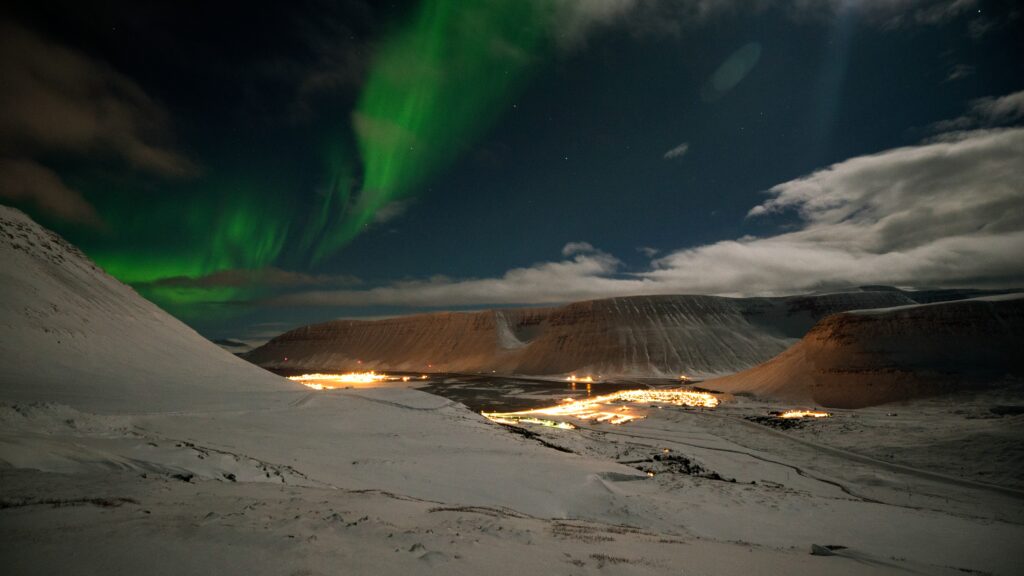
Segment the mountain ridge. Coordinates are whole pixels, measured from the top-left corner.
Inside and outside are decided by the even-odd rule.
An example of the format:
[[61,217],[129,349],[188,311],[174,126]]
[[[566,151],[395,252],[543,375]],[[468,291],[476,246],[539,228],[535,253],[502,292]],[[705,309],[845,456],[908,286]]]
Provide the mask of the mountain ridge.
[[371,370],[446,372],[495,372],[526,375],[559,375],[578,372],[604,376],[712,376],[740,371],[770,358],[797,341],[818,320],[830,314],[852,309],[887,307],[916,303],[902,291],[880,290],[777,297],[734,298],[702,295],[632,296],[583,301],[551,308],[508,308],[468,312],[439,312],[374,320],[334,320],[295,328],[242,356],[260,366],[277,369],[350,371]]
[[776,357],[742,372],[709,381],[708,386],[728,392],[746,392],[840,408],[856,408],[968,389],[982,388],[1024,376],[1024,360],[1015,349],[1024,338],[1024,293],[943,302],[933,302],[881,309],[858,310],[832,315],[820,321],[797,343]]

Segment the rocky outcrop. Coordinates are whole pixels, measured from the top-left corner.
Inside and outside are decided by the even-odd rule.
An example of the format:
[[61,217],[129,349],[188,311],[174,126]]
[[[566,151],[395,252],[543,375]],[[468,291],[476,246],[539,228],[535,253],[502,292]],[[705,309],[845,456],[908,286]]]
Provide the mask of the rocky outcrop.
[[1024,294],[1007,295],[876,310],[863,310],[832,315],[819,322],[796,344],[771,360],[744,372],[707,382],[708,387],[730,392],[746,392],[817,404],[828,407],[854,408],[933,395],[965,387],[978,387],[1024,376],[1024,358],[1018,349],[1024,338]]

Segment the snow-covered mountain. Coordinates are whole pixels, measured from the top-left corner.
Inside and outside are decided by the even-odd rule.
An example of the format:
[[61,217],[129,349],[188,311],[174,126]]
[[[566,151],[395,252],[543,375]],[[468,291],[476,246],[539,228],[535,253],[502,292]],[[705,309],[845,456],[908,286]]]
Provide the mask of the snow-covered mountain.
[[730,373],[748,368],[785,350],[822,317],[846,310],[895,306],[915,303],[905,293],[893,290],[872,290],[777,298],[733,298],[685,295],[624,297],[580,302],[554,308],[492,310],[477,312],[447,312],[369,321],[339,320],[298,328],[279,336],[244,357],[264,367],[320,370],[384,369],[410,371],[497,372],[530,375],[564,374],[574,372],[606,376],[675,376],[681,374],[702,376]]
[[239,393],[271,393],[292,388],[292,384],[225,352],[97,267],[79,250],[17,210],[0,205],[0,330],[0,387],[6,400],[31,400],[43,398],[79,407],[108,410],[122,405],[136,411],[171,410],[187,406],[227,404]]
[[978,386],[1002,381],[1007,377],[1024,377],[1024,359],[1018,350],[1024,338],[1024,293],[842,313],[824,318],[799,342],[770,361],[743,372],[708,382],[708,387],[733,392],[742,391],[801,401],[809,401],[831,407],[854,408],[932,395],[966,386]]
[[[632,406],[649,417],[624,426],[583,421],[578,429],[535,427],[515,435],[456,402],[404,387],[315,391],[295,385],[225,353],[99,270],[78,251],[14,210],[0,209],[0,558],[10,574],[519,574],[524,572],[627,574],[1012,574],[1019,565],[1019,543],[1024,536],[1019,491],[905,467],[794,439],[741,419],[768,407],[743,398],[705,412]],[[600,301],[549,311],[456,315],[470,335],[491,334],[487,344],[513,353],[539,343],[584,354],[587,342],[631,318],[623,337],[651,340],[655,331],[713,330],[720,322],[785,339],[806,321],[845,303],[846,295],[776,301],[693,300],[677,307],[668,299]],[[966,446],[986,447],[1004,476],[1019,450],[1012,428],[992,442],[996,427]],[[962,436],[948,436],[961,452],[940,451],[926,460],[944,466],[962,452]],[[863,412],[818,431],[846,436]],[[812,544],[840,544],[833,558],[806,554]],[[408,345],[438,346],[413,334],[402,336]],[[859,431],[872,443],[892,429]],[[944,422],[947,430],[960,430],[962,420]],[[649,320],[653,310],[676,322]],[[427,336],[452,337],[448,327]],[[641,470],[659,466],[653,477]]]
[[17,469],[66,474],[96,474],[114,470],[163,478],[174,475],[213,481],[266,482],[290,485],[392,491],[411,497],[473,505],[513,506],[530,513],[565,511],[588,499],[609,497],[585,488],[599,477],[643,478],[639,471],[610,461],[588,458],[565,459],[562,454],[511,434],[455,402],[411,389],[371,389],[316,392],[259,368],[219,348],[102,271],[77,249],[15,209],[0,207],[0,438],[0,471]]

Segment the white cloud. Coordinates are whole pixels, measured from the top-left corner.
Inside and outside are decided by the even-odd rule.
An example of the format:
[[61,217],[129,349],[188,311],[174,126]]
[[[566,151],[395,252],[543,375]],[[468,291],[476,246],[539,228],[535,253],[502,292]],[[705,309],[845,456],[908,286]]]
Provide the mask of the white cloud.
[[664,153],[663,158],[667,160],[677,159],[683,156],[687,153],[689,149],[689,145],[686,141],[669,150]]
[[563,256],[568,257],[577,254],[584,254],[596,252],[596,250],[589,242],[569,242],[562,248],[561,252]]
[[1000,123],[1013,121],[1024,117],[1024,90],[997,98],[983,98],[974,102],[972,106],[972,112],[977,116],[991,122]]
[[800,216],[797,229],[765,237],[745,237],[674,251],[654,261],[650,269],[627,273],[618,259],[585,243],[569,243],[563,250],[564,260],[515,269],[497,278],[458,280],[444,279],[404,282],[368,290],[323,291],[290,295],[278,301],[286,304],[352,306],[387,305],[422,307],[515,304],[545,304],[621,295],[668,293],[697,293],[730,295],[777,294],[868,284],[919,286],[1021,286],[1024,280],[1024,161],[1024,127],[950,133],[942,139],[850,159],[771,188],[770,198],[750,210],[750,218],[788,211]]
[[939,132],[947,132],[953,130],[961,130],[984,126],[996,126],[1011,123],[1024,118],[1024,90],[999,97],[987,97],[974,100],[971,104],[966,114],[956,118],[935,123],[932,128]]
[[399,282],[392,285],[365,290],[314,291],[284,296],[274,299],[270,303],[282,305],[344,306],[356,307],[382,305],[393,305],[417,307],[466,306],[534,303],[547,304],[601,297],[624,290],[631,291],[643,291],[644,279],[619,279],[610,277],[622,266],[618,259],[600,252],[579,253],[567,260],[537,264],[531,267],[512,269],[499,278],[475,279],[454,281],[443,277],[428,280]]
[[[803,221],[800,229],[770,237],[742,239],[679,251],[657,261],[658,268],[644,277],[702,291],[747,293],[791,291],[817,287],[879,283],[922,285],[999,284],[1024,282],[1024,264],[1015,255],[1024,252],[1024,128],[962,133],[946,140],[854,158],[770,189],[773,197],[750,211],[751,217],[782,211],[795,211]],[[700,270],[700,281],[685,280],[695,270]]]
[[975,67],[967,64],[956,64],[951,68],[945,82],[951,82],[970,77],[975,73]]

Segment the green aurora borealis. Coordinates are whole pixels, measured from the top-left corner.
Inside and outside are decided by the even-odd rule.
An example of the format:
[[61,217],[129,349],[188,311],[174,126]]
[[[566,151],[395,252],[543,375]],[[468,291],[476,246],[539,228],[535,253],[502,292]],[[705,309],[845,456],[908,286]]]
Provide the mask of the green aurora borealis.
[[[375,317],[496,305],[535,305],[644,290],[734,293],[796,290],[805,283],[775,272],[774,258],[740,256],[772,238],[809,239],[822,223],[790,201],[759,212],[768,197],[807,181],[808,195],[851,187],[843,203],[903,189],[881,187],[854,194],[868,179],[840,179],[850,160],[936,143],[948,125],[962,131],[1019,128],[1024,118],[1012,112],[1024,88],[1024,63],[1018,57],[1022,13],[1012,2],[936,0],[894,2],[547,0],[365,0],[229,3],[160,3],[113,0],[100,3],[24,2],[5,5],[0,50],[0,203],[12,205],[82,250],[96,264],[207,337],[261,339],[295,326],[336,317]],[[785,257],[778,266],[821,265],[819,290],[868,265],[864,247],[842,268],[840,258]],[[868,248],[912,241],[924,232],[916,225],[908,237],[894,218],[871,230],[893,230]],[[970,260],[938,278],[957,287],[1006,276],[964,277]],[[857,283],[892,283],[911,267],[895,274],[853,276]],[[976,234],[987,235],[1006,214],[996,209]],[[690,265],[706,250],[720,250],[713,266]],[[958,230],[959,220],[931,222],[937,230]],[[878,212],[853,209],[849,218],[858,222]],[[819,187],[809,185],[820,172],[833,178]],[[984,184],[977,198],[1000,189]],[[949,267],[945,257],[921,260]],[[830,245],[808,246],[813,256]]]
[[259,296],[257,287],[174,284],[168,281],[186,278],[199,278],[213,273],[236,269],[258,269],[272,264],[280,258],[289,238],[290,217],[286,204],[273,193],[257,193],[258,187],[250,183],[243,186],[225,186],[184,199],[166,198],[148,200],[159,206],[150,208],[145,218],[134,217],[135,206],[121,202],[112,202],[104,208],[106,217],[119,223],[117,237],[132,238],[127,247],[114,239],[89,250],[90,256],[113,276],[136,287],[142,294],[181,315],[188,315],[187,305],[202,302],[221,302]]
[[[343,246],[374,220],[375,213],[389,203],[413,195],[426,180],[457,158],[502,111],[550,39],[548,23],[552,16],[545,2],[508,0],[486,3],[469,3],[456,0],[427,0],[421,4],[411,24],[393,36],[378,52],[352,118],[363,168],[362,190],[339,224],[326,234],[315,255],[320,258]],[[348,198],[347,189],[338,192],[339,199]]]
[[137,207],[119,201],[97,202],[103,218],[114,225],[117,237],[84,242],[90,255],[110,273],[179,315],[187,315],[190,304],[258,298],[264,290],[257,286],[214,286],[179,282],[229,270],[255,270],[270,266],[301,267],[317,264],[334,255],[375,222],[379,212],[393,202],[407,201],[423,192],[430,180],[458,159],[510,106],[511,101],[551,48],[554,6],[543,0],[501,0],[471,3],[458,0],[423,0],[406,21],[397,23],[377,44],[348,125],[326,140],[322,152],[323,184],[313,202],[295,200],[305,194],[299,187],[278,181],[272,190],[260,190],[255,177],[194,185],[202,189],[179,198],[153,200],[144,220],[132,216]]

